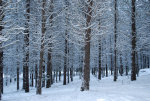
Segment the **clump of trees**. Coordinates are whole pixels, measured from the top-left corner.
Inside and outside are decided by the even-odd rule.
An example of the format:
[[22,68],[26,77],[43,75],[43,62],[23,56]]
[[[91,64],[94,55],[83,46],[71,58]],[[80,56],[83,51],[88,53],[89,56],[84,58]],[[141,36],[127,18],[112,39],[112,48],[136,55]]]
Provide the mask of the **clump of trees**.
[[[50,88],[52,84],[63,80],[63,85],[67,85],[71,81],[73,81],[73,76],[79,75],[82,80],[81,91],[86,91],[90,89],[90,72],[100,80],[104,77],[113,76],[113,81],[117,81],[118,76],[127,76],[131,73],[131,81],[135,81],[139,71],[142,68],[150,68],[150,43],[149,45],[150,31],[149,29],[150,25],[149,21],[150,15],[149,8],[150,1],[144,0],[140,1],[132,0],[70,0],[12,0],[9,1],[5,0],[0,0],[0,99],[3,92],[3,87],[9,86],[11,82],[17,82],[16,89],[24,89],[27,94],[30,90],[30,87],[36,87],[36,94],[42,94],[42,87]],[[23,87],[21,88],[20,82],[23,82]]]

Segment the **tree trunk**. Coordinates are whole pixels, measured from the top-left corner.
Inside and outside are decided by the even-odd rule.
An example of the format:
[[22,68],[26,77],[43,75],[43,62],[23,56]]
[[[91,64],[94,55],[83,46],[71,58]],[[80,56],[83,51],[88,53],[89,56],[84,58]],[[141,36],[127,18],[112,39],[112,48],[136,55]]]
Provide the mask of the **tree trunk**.
[[[1,95],[3,92],[3,51],[4,50],[0,49],[0,101],[1,99]],[[2,13],[3,15],[3,11],[4,10],[0,9],[0,35],[2,35],[2,31],[3,27],[1,24],[2,21],[4,16],[1,15]],[[2,6],[2,0],[0,0],[0,6]],[[0,42],[0,47],[2,47],[2,44]]]
[[[68,68],[67,63],[67,56],[68,52],[67,54],[68,50],[68,46],[67,48],[68,42],[67,40],[68,36],[68,29],[65,29],[66,30],[65,33],[65,38],[66,36],[65,41],[65,51],[64,64],[64,74],[63,85],[66,85],[67,80],[66,75],[67,77],[67,68],[68,70],[67,66]],[[66,12],[65,16],[66,14],[65,18],[66,22],[65,21],[66,25],[65,24],[66,28],[67,28],[68,24],[67,26],[68,22],[68,14],[67,13],[69,4],[68,0],[65,0],[66,10]]]
[[132,8],[131,6],[132,10],[132,29],[131,27],[132,31],[132,54],[131,52],[132,60],[132,66],[131,77],[131,81],[137,80],[136,79],[136,22],[135,17],[136,9],[135,4],[136,0],[132,0]]
[[56,70],[56,84],[58,80],[57,81],[58,75],[58,70]]
[[[69,66],[68,66],[67,70],[67,74],[68,84],[70,80],[68,79],[70,78],[69,75]],[[69,62],[69,61],[68,60],[68,62]]]
[[42,90],[41,86],[42,76],[43,62],[44,54],[44,43],[45,29],[46,31],[45,27],[46,21],[45,14],[45,10],[46,0],[42,0],[42,30],[41,28],[42,32],[42,38],[41,36],[42,40],[41,38],[41,44],[40,57],[39,69],[39,73],[38,80],[37,90],[36,94],[42,94]]
[[33,88],[34,84],[34,79],[33,72],[33,68],[32,66],[31,78],[31,85]]
[[53,82],[55,82],[56,72],[56,70],[54,70],[54,73]]
[[111,75],[113,75],[113,56],[111,54]]
[[38,76],[38,72],[37,63],[35,66],[35,87],[37,87],[37,82]]
[[99,68],[98,75],[98,79],[101,80],[101,39],[100,37],[99,44]]
[[17,66],[17,90],[19,90],[19,63]]
[[110,36],[110,48],[111,46],[110,51],[111,52],[110,59],[111,59],[110,62],[111,62],[110,65],[110,71],[112,76],[113,74],[113,53],[111,43],[112,45],[112,36]]
[[[52,64],[51,61],[52,63],[51,58],[51,54],[52,50],[51,49],[52,43],[47,44],[49,45],[48,54],[47,67],[47,79],[46,88],[52,87],[51,86],[52,82],[51,81],[51,77],[52,73],[51,75]],[[50,6],[49,10],[51,14],[50,19],[50,26],[52,27],[53,22],[52,24],[53,16],[53,0],[50,0]],[[48,37],[51,38],[51,35]]]
[[25,91],[25,66],[23,66],[23,88]]
[[61,81],[61,68],[59,68],[59,81]]
[[114,19],[115,17],[114,21],[115,19],[114,26],[114,41],[115,39],[114,48],[114,81],[117,81],[117,47],[116,46],[117,42],[116,44],[117,40],[117,0],[114,0],[114,4],[115,2],[114,7],[115,10],[114,15]]
[[[66,78],[67,66],[67,39],[65,39],[65,53],[64,62],[64,66],[63,77],[64,75],[63,81],[63,85],[66,85]],[[66,31],[66,35],[67,37],[67,33]]]
[[52,87],[51,86],[51,70],[52,66],[51,61],[51,53],[48,53],[48,57],[47,68],[47,81],[46,88]]
[[147,59],[148,61],[147,65],[148,63],[148,68],[150,68],[149,57],[148,55]]
[[43,66],[42,73],[42,87],[45,87],[45,66]]
[[73,80],[73,65],[70,69],[70,77],[72,83]]
[[3,52],[0,48],[0,94],[3,93]]
[[26,0],[26,13],[25,18],[26,16],[26,21],[25,25],[26,29],[24,32],[25,33],[24,38],[24,42],[25,44],[24,49],[25,57],[24,55],[24,60],[23,71],[24,69],[23,74],[24,72],[23,79],[23,83],[24,81],[23,85],[23,89],[24,88],[26,93],[29,92],[29,69],[28,71],[29,67],[29,29],[30,15],[29,16],[30,12],[30,0]]
[[90,43],[91,35],[90,37],[91,33],[91,28],[89,26],[91,25],[92,11],[91,11],[93,4],[93,0],[88,0],[87,3],[88,1],[87,5],[88,4],[87,13],[86,17],[87,15],[86,22],[86,26],[88,29],[86,31],[85,46],[85,58],[84,62],[83,77],[83,83],[81,89],[81,91],[88,90],[89,90],[89,86],[90,76]]
[[120,75],[123,76],[123,67],[122,60],[122,56],[120,54]]
[[126,64],[126,77],[128,74],[128,66]]
[[106,62],[106,77],[108,77],[108,67]]

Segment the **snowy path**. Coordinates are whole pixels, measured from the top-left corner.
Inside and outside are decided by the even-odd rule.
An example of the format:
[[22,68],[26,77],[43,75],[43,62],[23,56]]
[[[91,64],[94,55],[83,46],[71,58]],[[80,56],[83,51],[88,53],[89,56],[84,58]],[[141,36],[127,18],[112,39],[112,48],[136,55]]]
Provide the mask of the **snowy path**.
[[[91,75],[90,87],[90,91],[81,92],[80,89],[81,84],[81,80],[79,80],[79,77],[75,77],[73,82],[65,86],[62,85],[62,83],[63,82],[54,84],[51,88],[48,89],[44,88],[42,89],[43,91],[42,95],[36,95],[35,92],[36,92],[35,89],[33,89],[29,92],[31,93],[24,93],[24,91],[15,92],[11,93],[5,93],[3,96],[3,100],[1,101],[150,101],[150,75],[143,76],[139,77],[137,81],[133,82],[132,83],[128,77],[119,77],[119,79],[117,82],[113,82],[113,77],[109,76],[111,77],[104,78],[100,81],[98,81],[95,77]],[[16,88],[11,88],[14,89]]]

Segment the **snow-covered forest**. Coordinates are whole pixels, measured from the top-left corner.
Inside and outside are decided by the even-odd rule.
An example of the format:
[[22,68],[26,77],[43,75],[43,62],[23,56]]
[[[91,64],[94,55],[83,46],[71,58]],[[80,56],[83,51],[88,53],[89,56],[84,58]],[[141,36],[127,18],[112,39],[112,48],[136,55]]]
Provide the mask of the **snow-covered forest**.
[[150,101],[150,0],[0,0],[0,100],[5,101]]

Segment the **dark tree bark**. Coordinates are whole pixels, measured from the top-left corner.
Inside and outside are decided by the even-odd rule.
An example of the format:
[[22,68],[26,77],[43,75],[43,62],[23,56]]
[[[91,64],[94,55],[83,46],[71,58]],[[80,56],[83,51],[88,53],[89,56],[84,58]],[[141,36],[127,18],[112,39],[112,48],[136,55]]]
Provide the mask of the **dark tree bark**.
[[143,57],[145,57],[143,53],[142,59],[143,61],[142,60],[143,66],[142,70],[143,69],[145,68],[145,58]]
[[58,81],[58,70],[56,70],[56,84]]
[[111,44],[112,42],[112,38],[111,37],[113,36],[110,36],[110,48],[111,46],[110,51],[111,53],[110,58],[110,60],[111,58],[110,63],[111,61],[110,66],[111,75],[113,75],[113,52]]
[[68,65],[67,72],[67,78],[68,84],[70,80],[69,73],[69,67]]
[[146,68],[146,57],[144,53],[143,58],[143,68]]
[[50,68],[50,74],[51,86],[53,83],[53,68]]
[[[78,70],[79,74],[79,78],[81,79],[83,71],[83,55],[80,55],[79,58],[80,65],[79,66],[79,72]],[[83,51],[82,47],[81,50],[82,51]]]
[[98,79],[101,80],[101,39],[100,37],[99,44],[99,66],[98,75]]
[[[63,81],[63,85],[66,85],[67,80],[66,75],[67,77],[67,54],[68,46],[67,48],[68,42],[67,40],[68,36],[68,31],[66,28],[65,34],[65,51],[64,64],[64,72],[63,70],[64,74],[63,72],[64,76]],[[66,10],[66,13],[68,11],[68,8],[69,4],[68,0],[65,0]],[[67,29],[68,18],[67,13],[66,14],[66,19],[65,17],[66,21],[66,27]]]
[[128,74],[128,66],[126,64],[126,77]]
[[81,91],[88,90],[89,90],[90,74],[90,47],[91,33],[91,28],[89,27],[91,23],[92,15],[92,10],[91,12],[93,4],[93,0],[88,0],[87,3],[88,1],[87,5],[88,3],[86,18],[86,26],[87,28],[85,38],[86,36],[85,41],[85,57],[84,62],[83,77],[83,83],[81,89]]
[[47,68],[47,81],[46,88],[52,87],[51,86],[51,82],[52,84],[51,79],[51,71],[52,67],[51,60],[51,53],[48,53],[48,57]]
[[23,88],[25,91],[25,83],[26,85],[25,80],[25,66],[23,66]]
[[[67,39],[65,39],[65,53],[64,62],[64,66],[63,77],[64,75],[63,81],[63,85],[66,85],[66,78],[67,66]],[[65,35],[66,37],[67,35],[67,31]]]
[[56,70],[54,70],[54,73],[53,82],[55,82],[56,72]]
[[149,64],[150,60],[149,62],[149,56],[147,57],[148,63],[147,64],[149,69],[150,67],[150,62]]
[[[68,60],[67,63],[68,67],[67,65],[67,80],[69,84],[70,79],[69,74],[70,69],[69,62],[70,62],[69,58],[70,60],[69,55],[69,51],[70,53],[69,48],[69,43],[68,41],[68,45],[67,54],[68,54],[67,59]],[[69,36],[68,34],[68,38],[69,40]],[[67,17],[67,19],[68,19],[68,18]],[[68,22],[68,21],[67,20],[67,22]]]
[[111,54],[111,75],[113,75],[113,56]]
[[114,7],[115,11],[114,12],[114,21],[115,19],[114,24],[114,42],[115,40],[114,47],[114,81],[117,81],[117,46],[116,48],[117,40],[117,0],[114,0],[114,4],[115,2]]
[[42,87],[45,87],[45,66],[43,66],[42,71]]
[[[6,84],[4,85],[8,86],[8,77],[6,76]],[[8,68],[6,68],[6,75],[9,75],[8,74]]]
[[[52,52],[51,48],[50,48],[48,50],[48,55],[47,68],[47,79],[46,88],[52,87],[51,86],[52,82],[51,81],[51,76],[52,74],[51,75],[52,71],[51,73],[52,68],[52,64],[51,61],[52,63],[51,56],[51,52]],[[53,7],[54,9],[53,4],[53,0],[50,0],[50,5],[49,10],[51,15],[50,18],[50,24],[51,28],[52,26],[53,22],[52,24],[53,16]],[[49,45],[49,47],[53,46],[52,45],[52,43],[47,44]],[[51,35],[48,37],[51,38]]]
[[108,67],[106,62],[106,77],[108,77]]
[[[0,101],[1,99],[1,95],[3,92],[3,52],[2,48],[0,48]],[[4,16],[3,15],[3,11],[4,10],[0,9],[0,35],[2,35],[2,31],[3,27],[2,24],[1,24]],[[0,0],[0,5],[2,8],[2,0]],[[2,46],[2,45],[0,42],[0,47],[3,47]]]
[[128,74],[128,69],[129,71],[128,66],[127,53],[125,59],[126,61],[126,68],[125,66],[126,77]]
[[3,52],[1,48],[0,51],[0,94],[3,93]]
[[131,17],[132,21],[132,29],[131,27],[132,31],[132,44],[131,42],[132,46],[132,54],[131,52],[132,60],[132,66],[131,77],[131,81],[137,80],[136,79],[136,20],[135,16],[136,10],[135,4],[136,0],[132,0],[132,6],[131,4],[132,12],[132,19]]
[[30,15],[29,16],[30,12],[30,0],[26,0],[26,13],[25,18],[26,16],[26,21],[25,25],[26,29],[24,32],[25,33],[24,38],[24,51],[25,55],[24,58],[23,71],[24,69],[23,74],[24,72],[23,76],[23,80],[24,84],[23,82],[23,88],[24,88],[26,93],[29,92],[29,29]]
[[72,83],[73,80],[73,65],[70,69],[70,77]]
[[123,76],[123,67],[122,60],[122,56],[120,54],[120,75]]
[[17,90],[19,90],[19,63],[17,66]]
[[34,85],[34,77],[33,72],[34,74],[33,70],[33,66],[32,68],[31,75],[31,87],[35,86]]
[[37,63],[35,66],[35,87],[37,87],[37,82],[38,76],[38,72]]
[[37,90],[36,94],[42,94],[42,87],[41,89],[42,83],[41,85],[42,81],[41,83],[42,79],[42,73],[43,65],[44,51],[44,39],[46,27],[45,29],[46,20],[45,11],[46,0],[42,0],[42,29],[41,27],[42,32],[41,43],[40,58],[39,69],[38,81]]
[[61,81],[61,68],[59,68],[59,81]]

